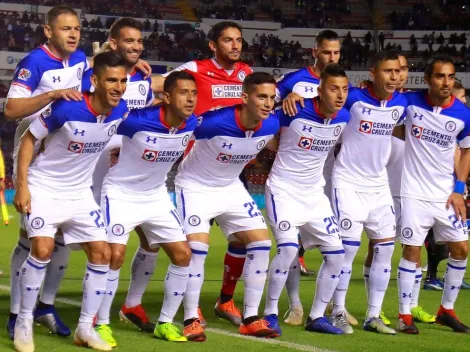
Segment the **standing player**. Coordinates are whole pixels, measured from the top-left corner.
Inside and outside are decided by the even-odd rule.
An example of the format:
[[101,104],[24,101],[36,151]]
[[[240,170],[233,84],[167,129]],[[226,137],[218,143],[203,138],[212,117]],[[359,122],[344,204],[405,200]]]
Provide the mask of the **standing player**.
[[[242,104],[242,85],[246,76],[254,72],[248,65],[240,61],[242,46],[242,29],[237,23],[226,21],[218,23],[212,27],[211,32],[209,46],[214,53],[214,58],[191,61],[180,66],[175,70],[185,70],[195,77],[199,97],[194,114],[198,116],[214,108]],[[230,238],[227,252],[224,259],[224,273],[222,289],[215,306],[215,313],[220,317],[228,320],[233,324],[239,326],[241,322],[241,313],[234,304],[233,297],[238,279],[242,275],[246,254],[246,250],[242,244],[237,242],[235,238]],[[168,74],[155,78],[152,86],[154,91],[161,93],[164,79]],[[187,149],[192,147],[192,140]]]
[[281,331],[278,321],[278,301],[287,278],[287,274],[292,266],[298,263],[297,255],[298,249],[298,232],[305,248],[319,247],[324,259],[318,277],[314,303],[305,327],[308,331],[342,334],[342,330],[331,325],[329,321],[323,317],[325,309],[337,286],[344,257],[344,253],[335,216],[332,212],[330,202],[323,189],[325,182],[323,175],[323,168],[329,152],[333,149],[341,133],[350,119],[350,112],[343,108],[348,94],[348,79],[342,67],[337,64],[330,64],[322,71],[318,88],[318,97],[305,100],[303,109],[292,119],[279,110],[281,125],[280,145],[266,185],[266,200],[268,217],[277,243],[277,253],[270,266],[265,313],[265,319],[280,336]]
[[351,119],[342,136],[343,141],[341,150],[336,160],[332,176],[333,192],[332,198],[345,251],[345,258],[339,282],[333,300],[332,323],[347,333],[354,333],[345,316],[345,299],[351,275],[353,261],[359,248],[363,229],[365,230],[374,247],[372,263],[369,280],[370,284],[367,315],[364,325],[365,330],[388,334],[396,334],[395,330],[388,328],[380,318],[381,307],[390,278],[391,258],[393,254],[396,222],[393,207],[393,201],[388,183],[386,165],[390,156],[392,131],[398,121],[403,115],[406,105],[406,99],[396,91],[401,69],[397,54],[391,52],[383,51],[376,54],[371,60],[370,72],[374,83],[363,89],[354,88],[350,90],[346,106],[351,111]]
[[[413,286],[422,245],[430,228],[434,229],[436,244],[446,243],[449,250],[449,256],[441,305],[437,313],[436,322],[449,327],[458,332],[470,333],[470,328],[459,321],[454,311],[454,306],[466,269],[468,250],[468,238],[466,222],[466,212],[463,195],[470,168],[470,113],[468,108],[451,94],[455,79],[455,68],[452,58],[445,55],[436,55],[430,59],[425,69],[425,80],[429,88],[427,92],[407,93],[408,104],[405,123],[396,134],[405,139],[405,156],[401,188],[402,226],[400,239],[403,246],[403,254],[398,267],[399,313],[398,331],[410,334],[420,333],[413,322],[410,308]],[[454,155],[457,141],[461,149],[460,163],[456,168],[457,178],[454,180]]]
[[[119,272],[124,260],[126,247],[130,233],[136,226],[140,226],[146,237],[146,242],[152,248],[161,246],[169,256],[171,261],[165,281],[165,296],[159,322],[155,330],[155,336],[171,341],[187,341],[172,323],[174,317],[183,298],[187,284],[191,252],[186,241],[186,237],[173,204],[169,197],[165,182],[168,173],[173,165],[182,155],[197,124],[197,120],[193,113],[197,98],[195,80],[190,74],[181,71],[170,74],[165,81],[164,105],[132,110],[127,118],[119,127],[117,133],[123,135],[119,161],[105,176],[101,205],[106,214],[106,223],[111,252],[111,259],[106,290],[106,304],[102,304],[98,316],[96,329],[102,338],[113,347],[117,345],[109,327],[109,318],[111,305],[118,286]],[[102,334],[107,330],[109,334]]]
[[[57,101],[32,122],[29,128],[21,137],[18,160],[17,192],[14,201],[17,210],[24,214],[28,214],[26,223],[28,235],[31,241],[31,251],[21,269],[20,280],[20,293],[21,297],[20,310],[14,332],[14,345],[18,352],[27,352],[34,351],[33,333],[33,311],[39,290],[45,275],[45,269],[50,260],[54,247],[54,234],[60,226],[63,230],[65,244],[85,250],[88,260],[83,285],[83,298],[79,323],[74,335],[74,343],[109,352],[112,348],[97,335],[92,324],[105,292],[110,255],[107,237],[101,211],[94,200],[91,190],[92,173],[101,151],[116,131],[117,127],[128,111],[125,101],[121,99],[126,87],[127,79],[123,59],[112,53],[104,53],[96,56],[94,73],[92,77],[95,93],[84,96],[84,100],[77,102]],[[30,167],[33,157],[35,141],[44,139],[44,149]]]
[[180,165],[175,182],[178,208],[183,221],[192,255],[190,265],[189,279],[184,301],[184,334],[189,340],[204,341],[206,337],[198,315],[199,297],[204,278],[204,264],[208,251],[210,220],[214,218],[228,238],[235,238],[246,246],[247,256],[243,271],[245,288],[243,318],[239,330],[241,334],[263,337],[276,337],[276,332],[268,327],[266,321],[258,318],[258,309],[262,296],[269,264],[269,251],[271,246],[264,218],[238,177],[244,168],[279,130],[279,119],[271,113],[274,106],[275,92],[275,82],[271,75],[261,72],[248,75],[243,84],[242,105],[224,108],[203,114],[200,125],[195,132],[196,142],[194,147]]
[[[67,6],[59,5],[50,10],[47,15],[47,22],[44,29],[48,42],[30,53],[18,63],[8,95],[5,111],[5,117],[10,120],[15,120],[19,121],[15,136],[14,165],[14,180],[17,173],[17,160],[19,140],[30,124],[54,101],[60,99],[79,101],[83,98],[80,91],[83,72],[88,69],[88,65],[85,53],[77,48],[80,41],[80,23],[76,11]],[[69,251],[64,245],[63,236],[56,236],[54,252],[47,269],[43,287],[34,314],[36,322],[46,325],[50,331],[62,336],[70,336],[70,330],[60,319],[54,307],[54,302],[56,294],[68,263]],[[20,288],[19,283],[21,267],[28,256],[30,249],[23,218],[21,216],[19,240],[11,255],[11,269],[10,273],[11,301],[7,329],[11,339],[13,339],[14,326],[19,312],[20,298]]]
[[[143,41],[141,32],[142,24],[138,21],[131,18],[121,18],[114,22],[110,29],[109,49],[125,60],[128,80],[126,90],[123,96],[129,109],[139,109],[151,105],[153,101],[153,94],[151,90],[151,78],[144,78],[144,74],[135,67],[140,58],[143,48]],[[133,258],[131,265],[131,278],[126,299],[119,312],[121,318],[136,324],[141,330],[150,333],[154,331],[155,325],[150,322],[141,304],[143,295],[155,269],[159,248],[150,248],[145,235],[141,229],[137,226],[136,231],[139,236],[140,244]],[[111,151],[122,146],[122,135],[114,135],[102,153],[93,174],[93,191],[96,202],[100,205],[101,197],[101,190],[104,177],[109,169],[109,160]],[[114,341],[110,325],[110,309],[114,298],[115,290],[112,295],[106,295],[104,299],[97,318],[97,331],[105,341]],[[88,91],[92,88],[90,80],[91,72],[84,75],[83,90]],[[117,280],[119,273],[112,270],[110,280]]]

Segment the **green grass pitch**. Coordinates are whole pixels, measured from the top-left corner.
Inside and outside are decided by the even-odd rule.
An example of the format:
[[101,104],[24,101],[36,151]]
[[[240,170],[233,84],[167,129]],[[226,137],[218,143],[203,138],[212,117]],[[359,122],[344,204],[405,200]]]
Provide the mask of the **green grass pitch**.
[[[128,247],[127,258],[121,272],[119,289],[112,312],[112,326],[119,345],[114,351],[161,351],[165,350],[178,351],[247,351],[286,351],[290,350],[305,351],[414,351],[453,352],[470,350],[470,336],[453,333],[449,329],[435,325],[418,324],[420,335],[414,336],[403,335],[385,336],[363,331],[361,326],[355,328],[354,334],[349,336],[330,336],[307,332],[301,327],[293,327],[282,324],[283,334],[281,338],[274,340],[261,340],[250,338],[243,338],[237,335],[237,328],[216,317],[212,311],[220,289],[223,269],[223,258],[226,248],[226,240],[217,226],[211,229],[209,254],[206,261],[205,281],[202,292],[200,305],[209,327],[207,342],[201,343],[189,343],[178,344],[158,340],[149,335],[139,332],[133,326],[119,322],[118,311],[125,298],[129,277],[130,262],[138,244],[137,236],[132,236]],[[12,249],[17,239],[18,221],[14,208],[10,206],[10,226],[6,227],[0,224],[0,268],[5,272],[0,278],[0,316],[3,324],[6,320],[9,304],[9,294],[6,290],[9,284],[9,260]],[[353,269],[353,275],[347,299],[348,310],[362,323],[366,309],[365,290],[362,275],[362,263],[366,249],[366,242],[364,239]],[[82,279],[84,271],[85,257],[82,252],[73,252],[58,298],[80,302]],[[163,297],[163,279],[167,269],[168,259],[162,251],[158,259],[157,269],[145,295],[143,304],[152,320],[157,320]],[[35,326],[36,351],[60,352],[81,351],[78,347],[72,346],[72,338],[63,339],[50,334],[42,327]],[[384,310],[394,326],[396,324],[397,302],[396,269],[400,254],[400,248],[397,244],[393,259],[392,279],[384,303]],[[315,289],[314,278],[301,277],[301,295],[305,316],[309,313]],[[75,328],[79,314],[79,307],[62,302],[57,304],[61,316],[71,328]],[[456,312],[464,322],[470,323],[470,291],[462,290],[456,306]],[[441,292],[429,291],[421,291],[420,304],[428,311],[435,312],[440,304]],[[0,334],[0,351],[13,351],[13,346],[3,325]],[[306,261],[309,268],[318,269],[321,258],[316,250],[307,252]],[[240,282],[235,297],[237,305],[241,306],[244,283]],[[288,306],[285,294],[280,299],[280,315],[284,313]],[[176,320],[182,321],[181,308]],[[259,311],[263,313],[264,300]],[[445,267],[441,264],[441,274]]]

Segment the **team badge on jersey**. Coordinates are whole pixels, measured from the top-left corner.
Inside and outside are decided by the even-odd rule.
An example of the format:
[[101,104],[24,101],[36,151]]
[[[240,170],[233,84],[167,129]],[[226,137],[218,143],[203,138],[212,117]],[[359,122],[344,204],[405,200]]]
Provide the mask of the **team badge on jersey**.
[[245,80],[246,76],[245,72],[243,71],[239,71],[237,75],[238,79],[242,82]]
[[232,157],[232,155],[221,153],[220,152],[216,159],[218,161],[224,163],[229,163]]
[[198,216],[194,215],[193,215],[189,217],[188,222],[191,226],[198,226],[201,222],[200,218]]
[[182,140],[182,145],[185,146],[188,144],[190,136],[189,138],[189,135],[185,135]]
[[334,136],[338,136],[341,132],[341,126],[336,126],[334,130]]
[[392,112],[392,119],[395,121],[397,121],[400,115],[398,110],[396,109],[395,108]]
[[370,134],[372,132],[372,128],[373,124],[371,121],[361,120],[359,128],[359,131],[366,134]]
[[142,156],[142,159],[149,162],[153,162],[156,160],[158,153],[158,151],[156,151],[145,149],[145,150]]
[[413,234],[413,231],[409,228],[404,228],[402,231],[402,236],[407,239],[411,238]]
[[41,229],[44,225],[44,220],[40,217],[35,217],[31,222],[31,226],[32,228],[38,230],[36,229]]
[[18,74],[18,79],[25,81],[29,79],[31,76],[31,71],[25,68],[21,68]]
[[340,224],[342,229],[345,230],[349,230],[351,228],[352,224],[351,220],[347,219],[343,219]]
[[77,73],[77,77],[80,81],[82,78],[82,69],[80,68],[78,68]]
[[257,145],[257,149],[259,150],[263,149],[266,144],[266,141],[264,140],[260,140]]
[[281,221],[278,226],[281,231],[286,231],[290,229],[291,225],[288,221]]
[[124,233],[124,229],[123,225],[119,224],[114,224],[112,228],[112,233],[116,236],[122,236]]
[[144,96],[145,96],[146,92],[146,90],[144,86],[145,85],[140,84],[139,85],[138,89],[140,94]]
[[308,150],[312,146],[313,140],[312,138],[305,137],[301,136],[299,141],[298,143],[298,147]]
[[79,154],[80,153],[81,153],[84,147],[84,143],[77,142],[71,141],[69,144],[67,149],[71,152]]
[[455,131],[456,127],[456,126],[455,122],[451,121],[448,121],[445,125],[446,130],[450,132],[451,132]]
[[421,138],[423,130],[423,127],[418,126],[413,124],[411,130],[412,135],[416,138],[419,139]]
[[108,132],[108,136],[110,136],[110,137],[114,135],[115,134],[117,129],[116,125],[112,125],[109,129]]

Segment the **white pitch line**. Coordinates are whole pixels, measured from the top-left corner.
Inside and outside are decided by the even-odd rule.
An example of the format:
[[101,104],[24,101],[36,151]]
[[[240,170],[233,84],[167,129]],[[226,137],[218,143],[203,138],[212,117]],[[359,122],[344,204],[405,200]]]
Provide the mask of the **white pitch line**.
[[[336,351],[324,349],[313,346],[305,345],[274,339],[262,339],[250,336],[247,336],[234,333],[222,329],[214,328],[207,328],[204,330],[215,334],[233,337],[266,344],[280,346],[285,347],[292,350],[312,352],[334,352]],[[61,303],[78,307],[81,307],[81,302],[64,298],[56,298],[55,301]],[[6,285],[0,285],[0,290],[6,291],[10,291],[10,287]]]

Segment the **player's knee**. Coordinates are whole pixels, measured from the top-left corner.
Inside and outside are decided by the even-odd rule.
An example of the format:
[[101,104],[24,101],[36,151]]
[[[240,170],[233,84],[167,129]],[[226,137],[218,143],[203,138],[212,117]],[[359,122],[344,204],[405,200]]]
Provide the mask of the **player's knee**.
[[403,248],[403,258],[411,262],[417,263],[420,257],[421,251],[421,247],[416,246],[404,245]]
[[174,252],[171,258],[171,260],[172,264],[183,267],[185,267],[189,266],[190,261],[191,257],[191,249],[187,246],[183,246]]
[[36,259],[42,262],[46,262],[50,260],[52,256],[53,248],[49,248],[45,246],[40,246],[31,250],[31,255]]
[[93,247],[89,254],[89,259],[88,257],[89,262],[93,264],[104,265],[109,264],[111,257],[111,251],[109,246],[108,243],[103,243],[101,244]]
[[461,242],[449,244],[449,253],[452,258],[456,260],[465,260],[468,256],[468,242],[464,241],[466,242]]
[[229,242],[228,246],[229,250],[231,248],[245,248],[245,245],[243,243],[236,241],[232,241],[234,242]]
[[125,250],[123,250],[119,248],[115,248],[110,250],[111,255],[110,262],[110,268],[113,270],[117,270],[121,268],[123,264],[125,257]]

